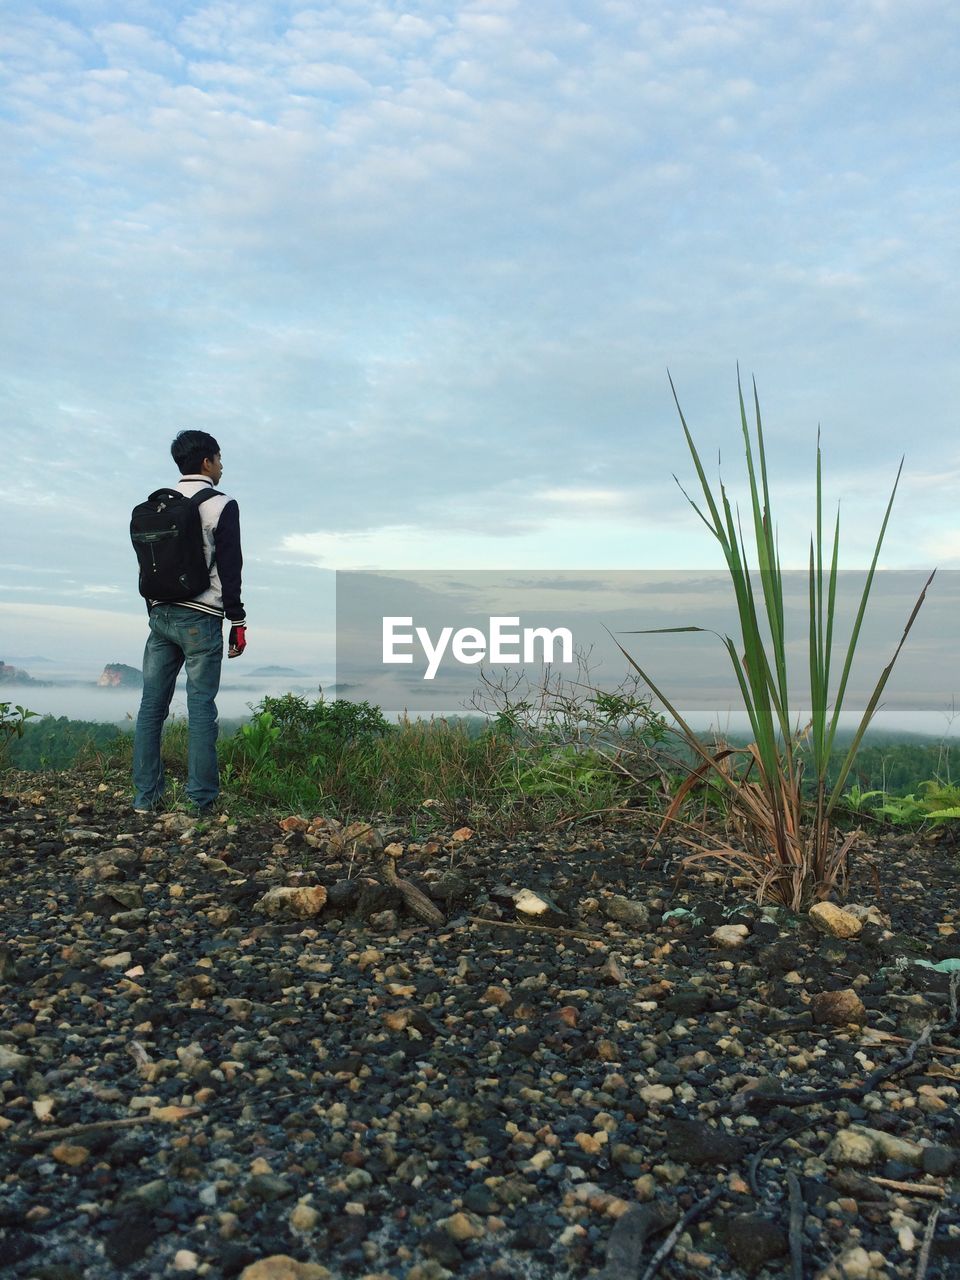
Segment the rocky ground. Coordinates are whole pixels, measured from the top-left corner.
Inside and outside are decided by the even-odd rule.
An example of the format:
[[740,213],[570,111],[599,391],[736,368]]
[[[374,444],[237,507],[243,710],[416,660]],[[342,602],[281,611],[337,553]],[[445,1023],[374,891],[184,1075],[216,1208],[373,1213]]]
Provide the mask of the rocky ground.
[[[394,859],[381,857],[378,836],[329,824],[240,819],[195,826],[186,815],[133,816],[124,793],[69,775],[6,778],[0,808],[0,870],[5,888],[0,959],[0,1269],[9,1276],[98,1280],[179,1272],[218,1277],[587,1277],[885,1277],[960,1276],[960,1040],[950,959],[960,957],[957,849],[885,839],[857,861],[850,898],[859,919],[820,922],[757,908],[709,873],[680,879],[668,850],[645,862],[649,838],[630,826],[503,842],[441,825],[417,842],[384,826]],[[443,921],[422,924],[410,882],[428,895]]]

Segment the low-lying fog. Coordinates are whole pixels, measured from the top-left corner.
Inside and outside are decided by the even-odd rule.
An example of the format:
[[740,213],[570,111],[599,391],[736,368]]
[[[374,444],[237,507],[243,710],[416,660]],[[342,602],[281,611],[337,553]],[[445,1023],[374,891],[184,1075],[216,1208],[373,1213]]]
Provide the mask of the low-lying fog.
[[[53,677],[45,671],[43,677],[49,684],[26,684],[6,683],[0,686],[0,701],[21,705],[39,714],[98,722],[119,723],[136,718],[141,694],[140,688],[100,688],[93,682],[85,684],[59,683],[64,677]],[[244,718],[263,697],[293,692],[313,701],[318,697],[321,685],[329,695],[334,683],[332,672],[324,676],[260,677],[232,675],[225,661],[220,692],[217,699],[218,711],[222,719]],[[186,680],[182,673],[171,706],[171,714],[186,715]]]

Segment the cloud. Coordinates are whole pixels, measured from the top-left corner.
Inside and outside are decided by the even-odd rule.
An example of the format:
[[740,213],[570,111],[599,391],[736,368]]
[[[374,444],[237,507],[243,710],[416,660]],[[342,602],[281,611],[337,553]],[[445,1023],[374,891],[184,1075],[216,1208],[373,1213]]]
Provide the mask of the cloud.
[[0,38],[0,239],[7,267],[0,330],[5,457],[3,539],[16,563],[63,555],[74,579],[107,596],[128,584],[125,513],[168,474],[167,443],[182,425],[204,425],[222,440],[229,484],[239,497],[250,558],[378,564],[421,555],[426,563],[485,563],[498,556],[548,565],[707,560],[715,550],[669,478],[692,476],[664,374],[669,365],[703,457],[722,451],[730,482],[740,466],[734,361],[758,373],[785,548],[802,563],[809,534],[814,433],[823,423],[828,493],[843,496],[845,555],[863,560],[904,444],[909,455],[887,547],[892,560],[944,545],[954,518],[951,405],[956,401],[956,167],[947,163],[956,119],[956,18],[928,0],[910,10],[859,0],[847,7],[757,1],[709,6],[560,1],[549,15],[522,3],[418,4],[411,13],[371,2],[311,8],[214,1],[183,8],[99,3],[10,11]]

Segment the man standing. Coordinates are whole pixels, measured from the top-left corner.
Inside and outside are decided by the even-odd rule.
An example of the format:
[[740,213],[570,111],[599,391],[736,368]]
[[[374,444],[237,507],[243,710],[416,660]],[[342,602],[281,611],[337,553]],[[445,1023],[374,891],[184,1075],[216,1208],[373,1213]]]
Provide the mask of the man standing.
[[[209,573],[209,585],[193,598],[170,601],[147,599],[150,629],[143,660],[143,693],[136,724],[133,763],[134,810],[146,813],[161,806],[164,788],[164,773],[161,755],[161,729],[168,714],[178,674],[186,666],[189,747],[187,797],[199,815],[211,813],[219,791],[216,741],[219,727],[215,699],[219,688],[223,651],[222,625],[225,616],[231,623],[228,658],[240,657],[246,645],[245,611],[241,599],[242,561],[238,504],[219,491],[198,505],[204,552]],[[206,432],[189,430],[177,434],[170,451],[182,476],[176,489],[187,498],[218,485],[223,471],[219,443]]]

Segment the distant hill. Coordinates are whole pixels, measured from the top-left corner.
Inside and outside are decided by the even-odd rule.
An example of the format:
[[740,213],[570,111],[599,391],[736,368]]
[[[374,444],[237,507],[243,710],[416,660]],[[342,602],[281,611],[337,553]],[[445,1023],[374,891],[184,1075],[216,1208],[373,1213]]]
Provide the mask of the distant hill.
[[143,677],[141,671],[121,663],[107,663],[97,682],[97,686],[103,688],[143,688]]
[[250,674],[254,676],[273,677],[273,676],[294,677],[302,678],[307,674],[297,669],[274,665],[268,665],[255,668]]
[[25,670],[19,667],[0,660],[0,684],[40,684],[41,682],[36,680]]

